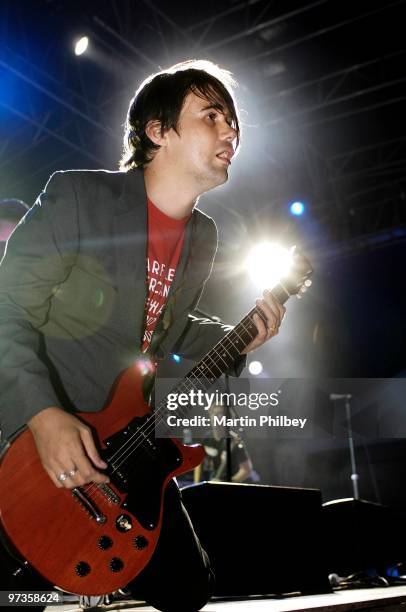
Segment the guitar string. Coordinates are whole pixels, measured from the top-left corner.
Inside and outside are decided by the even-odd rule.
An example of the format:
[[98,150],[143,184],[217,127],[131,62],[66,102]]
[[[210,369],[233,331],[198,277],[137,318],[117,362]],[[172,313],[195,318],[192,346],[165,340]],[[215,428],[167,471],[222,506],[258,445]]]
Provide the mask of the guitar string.
[[[157,415],[161,416],[159,411],[160,411],[159,405],[156,411],[148,417],[146,423],[144,423],[142,427],[135,432],[132,437],[129,438],[123,446],[116,450],[116,454],[121,451],[123,451],[119,458],[124,457],[118,467],[120,467],[132,453],[144,443],[144,440],[141,439],[143,436],[145,440],[145,429],[148,429],[149,424],[148,422],[149,420],[154,421],[151,426],[147,432],[147,436],[151,433],[152,429],[156,423],[156,417]],[[242,341],[247,346],[251,340],[256,336],[251,334],[251,329],[245,327],[244,322],[247,318],[250,322],[250,323],[255,325],[251,318],[255,313],[259,315],[264,322],[266,322],[265,316],[260,309],[256,306],[243,318],[241,322],[222,339],[217,345],[222,344],[226,342],[226,341],[230,341],[232,346],[236,348],[231,340],[231,335],[237,336],[237,340]],[[222,369],[218,367],[218,365],[215,360],[210,355],[214,352],[215,356],[221,357],[217,348],[216,350],[217,344],[207,355],[202,361],[206,361],[206,358],[210,358],[213,363],[219,370],[219,374],[214,374],[213,380],[210,380],[210,385],[223,373]],[[248,334],[249,339],[247,343],[238,333],[237,330],[240,326],[243,327],[244,331]],[[140,440],[140,444],[134,448],[126,455],[125,454],[127,445],[131,449],[138,440]],[[191,375],[194,370],[199,368],[193,368],[190,373],[186,376],[185,381]],[[232,364],[229,364],[222,358],[223,363],[228,367]],[[281,287],[285,294],[290,295],[283,286]],[[141,434],[138,438],[136,437],[138,433]],[[193,389],[193,384],[192,387],[189,391]],[[113,454],[112,458],[115,456]],[[195,377],[198,381],[197,377]],[[114,469],[112,473],[114,473]]]
[[[146,438],[151,433],[152,429],[157,422],[156,416],[161,417],[160,410],[160,405],[163,404],[166,406],[166,402],[162,401],[155,412],[148,417],[146,423],[129,438],[123,446],[118,449],[111,459],[117,455],[117,453],[122,452],[119,458],[123,458],[120,464],[114,468],[113,473],[127,460],[127,458],[143,445]],[[252,324],[251,316],[256,313],[264,320],[263,312],[254,307],[230,333],[225,336],[218,344],[223,345],[219,348],[225,349],[227,353],[231,356],[225,345],[228,340],[232,346],[236,348],[231,340],[231,336],[237,336],[236,340],[244,341],[245,347],[256,335],[251,335],[252,329],[246,328],[243,322],[247,319]],[[213,379],[207,379],[209,382],[209,387],[222,373],[222,368],[219,367],[215,359],[212,358],[211,353],[220,358],[227,367],[231,366],[222,358],[218,349],[216,349],[217,344],[202,361],[208,358],[212,361],[215,367],[219,370],[219,374],[215,374],[208,368],[213,376]],[[247,343],[236,331],[241,326],[247,334],[249,338]],[[93,483],[89,483],[86,493],[93,492],[92,489],[98,490],[98,485]],[[193,368],[191,372],[186,376],[185,381],[192,375],[194,370],[200,368]],[[193,383],[191,388],[186,387],[189,391],[194,388]],[[133,448],[139,439],[140,443]],[[143,450],[150,451],[144,446]],[[182,384],[186,385],[186,381]],[[195,376],[198,381],[200,380]]]
[[[117,453],[123,451],[119,458],[123,458],[120,464],[116,466],[112,473],[125,462],[127,458],[145,442],[146,436],[150,434],[153,427],[156,426],[157,420],[156,416],[161,417],[159,406],[163,403],[165,408],[167,403],[163,400],[153,414],[151,414],[141,428],[130,437],[123,446],[118,449],[111,459],[117,456]],[[233,341],[231,341],[231,336],[236,336],[235,341],[239,340],[244,342],[246,346],[256,335],[251,335],[252,331],[252,327],[247,329],[244,324],[244,322],[247,318],[252,325],[253,322],[250,317],[256,312],[260,317],[263,313],[254,308],[229,334],[221,340],[218,344],[223,344],[226,340],[235,348]],[[208,358],[213,362],[215,369],[216,367],[219,371],[218,375],[207,367],[214,378],[210,379],[206,379],[208,383],[208,386],[203,388],[209,388],[213,384],[214,380],[222,374],[222,369],[211,355],[211,353],[221,358],[226,367],[230,367],[231,363],[230,364],[223,359],[222,358],[216,345],[202,361]],[[199,368],[193,368],[182,383],[187,390],[190,391],[194,388],[192,383],[191,389],[187,387],[186,383],[193,374],[193,371]],[[248,335],[248,342],[245,341],[236,330],[241,326]],[[219,348],[225,349],[227,353],[232,356],[225,345]],[[92,487],[93,484],[97,490],[98,486],[93,483],[89,483],[88,487]],[[133,448],[138,440],[140,440],[140,444],[134,448]],[[199,383],[201,378],[194,377]],[[149,451],[149,449],[144,446],[143,450]],[[91,488],[88,488],[87,492],[91,491]],[[128,450],[131,450],[126,454],[124,453]],[[136,434],[140,434],[138,439]],[[178,384],[178,388],[182,387]]]
[[[215,379],[219,377],[222,373],[222,368],[219,367],[217,362],[211,355],[213,352],[215,355],[220,357],[227,369],[232,364],[227,362],[220,356],[219,350],[214,347],[206,356],[204,359],[205,361],[208,357],[214,365],[214,367],[218,369],[219,373],[212,372],[208,366],[207,367],[213,377],[212,379],[205,377],[209,386],[207,388],[212,385]],[[181,381],[178,385],[179,388],[182,385],[186,385],[186,381],[192,376],[199,382],[202,377],[194,376],[193,372],[197,368],[193,368],[185,378],[185,382]],[[245,328],[243,321],[239,324],[243,327],[245,332],[248,333],[250,339],[252,339],[251,332],[251,330]],[[151,416],[152,417],[158,415],[160,410],[159,406],[164,403],[166,398],[160,403],[158,407]],[[236,335],[238,340],[245,342],[243,338],[239,336],[237,332],[236,333],[234,328],[230,333],[230,337],[232,332]],[[230,338],[229,338],[231,345],[235,348],[237,348]],[[122,448],[121,446],[116,452],[120,452],[125,446],[124,444]],[[193,384],[191,388],[185,387],[188,391],[193,390]],[[224,342],[225,338],[223,338],[221,342],[222,343]],[[130,437],[126,443],[131,441]],[[188,413],[185,411],[184,416]],[[138,432],[142,431],[141,428]],[[233,358],[235,358],[229,353]]]
[[[244,322],[247,318],[253,324],[253,320],[249,317],[253,317],[255,313],[259,315],[264,322],[266,323],[265,317],[261,310],[256,305],[242,320],[239,324],[224,337],[218,344],[226,343],[226,341],[230,341],[232,346],[235,344],[231,341],[231,337],[233,334],[237,336],[237,340],[243,341],[245,345],[244,349],[249,343],[256,335],[250,336],[252,330],[247,330],[244,325]],[[140,447],[145,442],[140,438],[142,437],[146,438],[143,430],[148,428],[149,423],[148,422],[150,420],[154,420],[156,425],[156,415],[159,414],[159,405],[157,410],[148,417],[147,421],[141,428],[134,433],[132,437],[136,437],[131,443],[131,437],[125,444],[116,451],[116,455],[119,452],[124,450],[126,446],[130,443],[130,449],[140,439],[140,444],[133,449],[126,455],[124,455],[124,458],[121,462],[118,467],[120,467],[132,453]],[[283,293],[281,295],[285,294],[285,299],[291,295],[284,286],[281,284],[271,291],[278,300],[278,293],[281,289]],[[244,329],[244,331],[248,333],[249,337],[248,343],[244,341],[242,337],[239,336],[237,330],[241,325]],[[202,361],[204,361],[208,356],[212,360],[216,367],[218,367],[215,360],[210,357],[210,354],[213,352],[219,356],[218,350],[216,350],[217,344],[208,354]],[[93,483],[89,483],[90,488],[86,492],[92,491],[92,486],[98,490],[98,485]],[[214,377],[211,383],[223,373],[220,367],[219,369],[219,374]],[[154,423],[152,423],[147,434],[151,433]],[[281,305],[285,300],[281,301],[279,298]],[[225,365],[229,368],[229,363]],[[141,434],[137,439],[137,434]],[[115,468],[112,473],[117,470]],[[188,376],[184,379],[187,380]],[[147,450],[144,446],[144,450]],[[123,457],[123,454],[119,457]],[[223,360],[224,364],[226,362]],[[192,371],[195,369],[194,367]]]
[[[134,432],[133,436],[126,441],[124,445],[117,450],[110,460],[117,459],[117,455],[121,452],[121,454],[118,458],[123,460],[113,469],[113,473],[122,465],[127,458],[145,442],[145,438],[151,433],[153,428],[159,420],[163,420],[160,407],[162,403],[166,406],[165,398],[148,418],[141,428]],[[207,379],[209,386],[213,384],[214,380],[220,376],[222,372],[216,361],[211,355],[211,353],[219,355],[218,351],[215,346],[202,361],[209,357],[214,365],[219,371],[219,373],[212,372],[208,366],[207,366],[214,379]],[[239,340],[245,342],[233,328],[229,335],[222,339],[219,343],[223,343],[227,340],[229,343],[229,347],[232,346],[236,348],[233,341],[231,340],[231,336],[238,336],[233,340],[237,341]],[[193,389],[193,383],[190,389],[187,385],[188,379],[194,368],[181,383],[175,388],[183,388],[189,391]],[[91,492],[94,487],[98,489],[97,484],[89,483],[89,487],[86,491],[87,493]],[[232,365],[222,360],[226,367]],[[139,440],[140,444],[134,448],[132,448]],[[144,447],[144,450],[150,450]],[[196,377],[195,377],[198,381],[200,380]]]
[[[247,318],[252,325],[253,321],[251,317],[255,312],[261,316],[256,306],[250,313],[243,318],[241,322],[222,339],[218,344],[223,345],[216,349],[217,345],[213,347],[202,361],[209,359],[219,371],[219,374],[215,374],[207,365],[207,368],[214,379],[207,379],[210,385],[223,373],[223,369],[219,366],[217,360],[210,355],[214,352],[214,357],[219,357],[227,369],[231,364],[223,359],[219,351],[225,349],[228,354],[232,357],[227,348],[237,348],[234,344],[241,340],[247,346],[251,340],[256,336],[251,336],[251,330],[244,325],[244,322]],[[164,422],[164,417],[162,413],[161,404],[166,404],[166,397],[157,408],[147,419],[143,426],[136,431],[112,456],[109,461],[116,463],[117,459],[121,459],[120,463],[114,467],[112,474],[139,448],[144,444],[147,437],[160,420]],[[193,374],[195,367],[189,373],[181,383],[176,386],[176,389],[184,385],[191,375],[199,382],[199,378]],[[236,329],[240,327],[243,327],[244,332],[248,334],[249,339],[247,343]],[[94,488],[98,490],[98,485],[94,483],[89,483],[86,493],[93,493]],[[180,411],[184,417],[187,413],[187,406],[185,411]],[[186,386],[186,390],[190,391],[194,389],[193,384],[190,389]],[[236,336],[233,342],[230,336]],[[139,440],[140,443],[133,448]],[[144,450],[149,450],[145,446]],[[117,456],[121,451],[121,455]]]
[[[141,447],[141,450],[150,451],[150,449],[144,445],[149,436],[160,421],[164,421],[161,410],[166,406],[166,402],[164,399],[158,406],[156,410],[149,416],[143,426],[134,433],[126,442],[123,446],[118,449],[111,459],[121,452],[118,459],[121,459],[120,463],[115,462],[112,474],[126,461],[128,457]],[[192,376],[188,375],[187,379],[176,387],[177,391],[191,390],[195,387],[192,382]],[[207,382],[211,385],[216,376],[215,373],[210,370],[213,377],[211,380],[206,378]],[[87,493],[93,488],[93,483],[91,483]],[[201,378],[199,379],[195,377],[201,385]]]

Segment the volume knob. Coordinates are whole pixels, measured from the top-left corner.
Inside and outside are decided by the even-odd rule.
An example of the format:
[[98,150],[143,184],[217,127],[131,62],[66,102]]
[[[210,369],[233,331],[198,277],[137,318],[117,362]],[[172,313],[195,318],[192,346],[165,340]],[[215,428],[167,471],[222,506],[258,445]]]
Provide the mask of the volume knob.
[[134,547],[138,550],[143,550],[148,544],[148,540],[142,535],[137,535],[133,540]]
[[109,567],[111,571],[115,573],[120,571],[123,569],[124,565],[123,561],[119,558],[115,557],[113,558],[112,558],[109,564]]
[[113,543],[112,539],[108,536],[104,535],[98,539],[98,547],[103,550],[106,550],[112,547]]
[[75,570],[76,574],[81,577],[83,577],[87,576],[90,572],[90,566],[87,562],[81,561],[76,565]]

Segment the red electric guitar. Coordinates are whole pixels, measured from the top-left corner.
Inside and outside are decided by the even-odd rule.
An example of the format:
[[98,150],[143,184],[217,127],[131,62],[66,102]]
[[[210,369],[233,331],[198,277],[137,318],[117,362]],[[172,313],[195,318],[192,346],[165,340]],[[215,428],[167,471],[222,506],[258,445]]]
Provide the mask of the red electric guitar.
[[[101,455],[108,465],[109,484],[90,484],[73,489],[57,488],[43,468],[30,430],[26,429],[13,441],[3,456],[0,468],[0,526],[3,536],[21,560],[26,562],[50,582],[62,590],[83,595],[100,595],[113,592],[127,585],[148,564],[158,541],[162,520],[162,501],[165,488],[169,480],[196,467],[205,456],[202,445],[185,446],[173,438],[155,438],[155,420],[162,417],[167,408],[165,399],[151,412],[142,395],[142,374],[134,367],[126,370],[119,376],[112,390],[111,401],[102,411],[95,413],[79,413],[75,415],[91,426]],[[206,389],[231,366],[235,359],[257,334],[253,319],[254,312],[265,318],[258,308],[254,308],[193,368],[174,390],[195,387],[197,381],[206,381]],[[302,293],[310,283],[311,265],[301,254],[295,252],[292,273],[271,291],[282,304],[292,295]]]

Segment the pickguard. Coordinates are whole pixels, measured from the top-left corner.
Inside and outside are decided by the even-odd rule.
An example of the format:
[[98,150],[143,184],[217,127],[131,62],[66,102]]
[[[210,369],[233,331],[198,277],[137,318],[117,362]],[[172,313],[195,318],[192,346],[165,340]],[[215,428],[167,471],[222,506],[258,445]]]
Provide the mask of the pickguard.
[[136,417],[123,429],[103,441],[107,448],[101,453],[103,458],[109,465],[107,472],[112,483],[123,493],[127,493],[126,499],[122,506],[124,510],[129,510],[137,519],[144,528],[150,530],[156,528],[159,520],[162,490],[164,482],[168,475],[182,464],[182,454],[172,440],[163,438],[155,439],[153,419],[150,414],[144,417]]

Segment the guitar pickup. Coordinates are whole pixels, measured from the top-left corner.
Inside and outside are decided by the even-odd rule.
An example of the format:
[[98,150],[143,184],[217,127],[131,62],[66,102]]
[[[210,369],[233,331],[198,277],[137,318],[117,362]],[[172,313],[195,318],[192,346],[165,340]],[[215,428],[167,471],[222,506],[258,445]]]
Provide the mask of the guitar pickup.
[[117,505],[121,502],[119,497],[107,483],[101,483],[97,485],[98,490],[106,497],[107,501],[113,504]]
[[82,506],[88,513],[92,519],[96,520],[97,523],[102,524],[106,523],[106,516],[102,514],[94,502],[93,502],[80,488],[76,487],[72,489],[72,495]]

